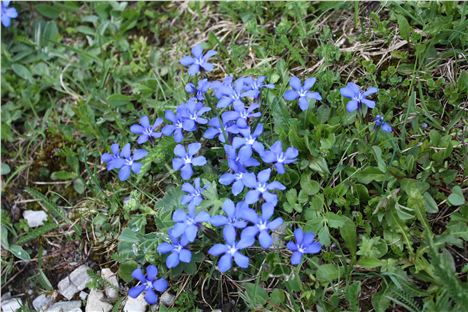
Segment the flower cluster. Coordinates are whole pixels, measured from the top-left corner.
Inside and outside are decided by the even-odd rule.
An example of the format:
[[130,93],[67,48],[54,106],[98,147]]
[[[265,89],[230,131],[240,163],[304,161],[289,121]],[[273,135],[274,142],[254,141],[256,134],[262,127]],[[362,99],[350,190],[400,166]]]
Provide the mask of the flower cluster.
[[14,19],[18,17],[18,13],[15,7],[10,7],[10,0],[5,0],[1,2],[1,12],[0,10],[1,17],[1,21],[3,26],[8,28],[11,24],[11,20]]
[[[221,81],[210,81],[206,78],[185,85],[189,99],[174,110],[165,112],[165,120],[157,117],[152,124],[147,116],[140,117],[139,123],[131,126],[130,131],[137,136],[137,144],[153,143],[162,136],[172,137],[177,144],[173,151],[172,168],[184,181],[182,188],[184,194],[180,202],[180,206],[172,215],[173,226],[167,231],[167,241],[160,243],[157,248],[158,254],[165,255],[166,268],[170,269],[192,261],[191,245],[196,241],[198,236],[209,230],[222,229],[222,241],[212,243],[207,253],[218,258],[217,265],[220,272],[224,273],[230,270],[234,264],[243,269],[249,268],[248,249],[256,244],[267,251],[274,245],[273,233],[285,223],[276,210],[279,201],[277,192],[287,188],[276,179],[287,171],[285,167],[297,161],[299,151],[293,147],[284,148],[279,140],[270,145],[261,139],[265,129],[260,121],[261,95],[263,90],[275,88],[273,84],[266,83],[266,77],[241,77],[237,79],[229,76]],[[222,204],[222,212],[212,215],[200,208],[205,198],[205,191],[215,183],[201,179],[199,175],[208,161],[201,153],[212,145],[223,144],[227,171],[219,177],[218,182],[225,187],[226,194],[233,194]],[[119,180],[127,180],[131,172],[138,173],[142,164],[137,162],[148,154],[144,149],[137,149],[131,154],[130,144],[126,144],[120,152],[119,144],[112,144],[110,153],[103,154],[101,158],[108,170],[119,169]],[[138,268],[132,275],[139,281],[138,285],[130,289],[129,295],[134,297],[145,291],[145,300],[152,305],[158,300],[155,291],[160,292],[167,288],[167,282],[155,279],[157,272],[156,267],[149,265],[146,276]],[[204,54],[201,45],[192,48],[192,56],[184,56],[180,63],[187,67],[190,76],[201,75],[212,70],[214,66],[207,60],[217,53],[211,50]],[[299,105],[303,110],[307,109],[309,99],[321,100],[321,96],[316,92],[309,91],[315,83],[315,79],[307,79],[302,87],[298,78],[292,77],[290,84],[293,89],[284,94],[287,99],[299,99]],[[295,233],[297,242],[294,248],[288,247],[293,253],[291,264],[299,264],[298,255],[320,252],[320,244],[310,239],[310,235],[303,239]]]

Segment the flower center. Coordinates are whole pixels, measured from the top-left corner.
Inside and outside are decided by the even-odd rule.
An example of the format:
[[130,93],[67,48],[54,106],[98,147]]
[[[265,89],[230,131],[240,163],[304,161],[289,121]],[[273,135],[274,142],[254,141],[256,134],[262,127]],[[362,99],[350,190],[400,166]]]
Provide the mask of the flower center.
[[247,119],[249,115],[247,111],[248,110],[244,110],[240,113],[240,117],[244,119]]
[[149,281],[146,281],[145,285],[146,283],[146,288],[151,288],[149,289],[153,288],[152,282],[148,280]]
[[267,228],[267,224],[266,221],[259,221],[261,222],[257,224],[258,229],[261,231],[265,230]]
[[174,248],[175,253],[176,252],[180,252],[182,250],[182,246],[180,244],[178,245]]
[[193,218],[189,217],[186,219],[187,226],[188,225],[193,225],[195,222]]
[[253,145],[254,141],[255,143],[255,138],[253,138],[250,134],[248,138],[246,138],[246,144],[251,145]]
[[196,113],[194,113],[190,115],[190,119],[192,120],[196,120],[198,117]]
[[189,164],[193,161],[192,160],[191,156],[187,155],[184,157],[184,160],[185,164]]
[[300,97],[304,97],[307,93],[307,90],[303,90],[302,87],[298,93]]
[[149,128],[146,128],[144,132],[148,135],[151,135],[153,131],[152,127],[147,127]]
[[183,126],[182,122],[179,120],[176,122],[176,127],[178,128],[182,128]]
[[200,58],[196,59],[195,60],[195,64],[200,65],[204,64],[203,63],[203,60],[201,56]]
[[305,250],[301,244],[299,247],[298,245],[298,250],[300,253],[304,253]]
[[259,183],[257,187],[257,190],[262,193],[266,191],[266,184],[264,183]]
[[230,246],[229,250],[228,248],[228,253],[233,256],[237,251],[237,250],[234,245],[232,246]]
[[134,162],[132,158],[126,160],[126,165],[131,166],[132,166]]
[[236,180],[241,180],[243,177],[243,173],[237,173],[236,176]]
[[285,155],[283,155],[285,154],[281,152],[278,156],[277,158],[277,162],[281,163],[285,161],[286,159]]

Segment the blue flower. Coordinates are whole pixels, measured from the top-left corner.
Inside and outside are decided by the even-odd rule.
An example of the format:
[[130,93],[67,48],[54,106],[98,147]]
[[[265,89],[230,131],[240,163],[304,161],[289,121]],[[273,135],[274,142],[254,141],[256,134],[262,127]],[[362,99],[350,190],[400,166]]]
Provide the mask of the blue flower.
[[375,101],[369,100],[365,97],[374,94],[379,90],[375,87],[371,87],[366,90],[368,91],[363,92],[358,85],[352,82],[349,82],[346,87],[341,88],[340,91],[341,95],[352,100],[346,104],[346,108],[348,112],[353,112],[361,107],[362,103],[371,109],[375,107]]
[[140,118],[140,124],[135,124],[131,126],[130,131],[135,134],[140,135],[137,140],[137,144],[142,144],[148,141],[148,139],[152,140],[154,138],[160,138],[162,134],[160,133],[162,132],[155,132],[155,131],[163,122],[162,118],[157,118],[152,126],[150,124],[149,120],[147,116],[144,116]]
[[295,147],[290,147],[283,153],[282,145],[280,141],[276,141],[271,147],[269,151],[263,152],[261,156],[262,160],[266,163],[275,163],[275,166],[278,173],[283,174],[285,173],[284,164],[289,164],[295,162],[298,155],[298,151]]
[[259,172],[256,178],[254,173],[249,173],[245,175],[244,183],[247,187],[251,189],[246,195],[245,202],[250,205],[255,203],[260,199],[260,195],[266,202],[276,205],[277,201],[277,195],[268,192],[274,190],[284,190],[286,189],[284,185],[277,181],[275,181],[268,183],[269,177],[270,179],[271,169],[266,169]]
[[307,110],[309,106],[309,100],[314,99],[318,101],[322,100],[321,96],[318,92],[314,92],[308,91],[312,88],[316,81],[316,78],[309,78],[304,81],[304,85],[302,85],[300,79],[294,76],[290,78],[289,84],[292,89],[286,91],[283,96],[286,100],[290,101],[295,100],[299,98],[298,102],[301,109],[303,111]]
[[195,209],[190,209],[188,214],[183,211],[179,209],[174,212],[173,217],[173,221],[176,222],[173,229],[172,228],[171,235],[176,238],[177,238],[183,235],[189,242],[193,242],[195,240],[199,227],[202,222],[210,222],[210,217],[208,213],[203,211],[195,215]]
[[112,163],[112,160],[119,159],[120,157],[120,149],[119,144],[112,144],[111,147],[112,154],[110,153],[106,153],[102,154],[101,158],[101,162],[106,163],[107,163],[107,169],[108,171],[113,170],[118,163]]
[[210,222],[213,225],[218,227],[223,226],[228,226],[240,229],[244,228],[248,224],[239,217],[244,208],[245,209],[249,207],[242,201],[235,206],[232,200],[226,199],[223,204],[223,210],[227,216],[217,215],[211,217]]
[[244,83],[246,87],[247,92],[245,93],[255,99],[259,97],[261,89],[265,88],[272,89],[274,88],[274,84],[265,84],[265,80],[266,78],[265,76],[261,76],[256,79],[251,77],[249,77],[245,78]]
[[250,237],[241,237],[240,241],[236,243],[236,232],[234,227],[224,227],[223,232],[225,244],[216,244],[209,249],[208,253],[214,256],[224,255],[220,258],[218,262],[218,269],[223,273],[231,269],[232,265],[232,259],[234,258],[235,263],[242,268],[247,268],[249,264],[249,258],[239,252],[241,250],[250,247],[254,242],[254,238]]
[[13,7],[9,7],[11,1],[10,0],[6,0],[1,2],[1,21],[4,27],[9,27],[11,24],[11,19],[15,19],[18,15],[17,10]]
[[182,190],[187,193],[187,194],[182,197],[181,202],[182,205],[187,205],[188,203],[188,209],[193,209],[201,203],[203,199],[203,195],[202,194],[204,190],[209,186],[205,184],[203,188],[200,187],[200,178],[196,178],[193,185],[189,183],[184,183],[182,186]]
[[245,94],[244,78],[239,78],[233,84],[227,85],[222,84],[217,87],[218,88],[217,92],[220,98],[217,104],[217,108],[223,108],[227,107],[231,105],[238,106],[245,106],[241,99],[250,94]]
[[202,102],[198,102],[195,98],[192,98],[183,105],[183,109],[181,112],[181,116],[186,120],[191,120],[199,124],[207,124],[209,121],[201,116],[212,109],[210,107],[204,106]]
[[224,145],[224,147],[227,157],[228,165],[231,170],[236,173],[241,172],[246,172],[246,168],[251,167],[259,166],[260,164],[256,159],[252,158],[240,158],[236,150],[233,146],[229,145]]
[[205,95],[208,91],[210,87],[210,84],[207,79],[205,79],[198,81],[197,87],[192,83],[188,83],[185,87],[186,92],[190,94],[194,94],[195,98],[200,101],[204,101],[205,99]]
[[190,143],[187,150],[179,143],[174,149],[174,153],[177,157],[172,160],[173,169],[177,171],[177,170],[181,170],[181,175],[184,180],[188,180],[192,176],[193,172],[192,166],[202,166],[206,164],[206,159],[204,156],[192,157],[199,151],[201,147],[201,143]]
[[209,72],[213,70],[213,65],[210,63],[208,63],[208,59],[213,56],[216,55],[216,51],[210,50],[203,56],[203,51],[202,46],[198,44],[192,48],[192,53],[193,57],[191,56],[185,56],[179,61],[182,65],[189,68],[188,72],[190,76],[193,76],[202,70]]
[[384,122],[383,116],[379,115],[378,114],[375,118],[374,123],[375,121],[374,129],[381,128],[382,130],[382,131],[390,133],[391,131],[392,133],[392,128],[388,123]]
[[210,87],[214,92],[215,97],[219,100],[224,96],[224,88],[232,88],[233,77],[231,76],[227,76],[222,80],[224,81],[214,81],[210,83]]
[[128,291],[128,295],[133,298],[137,298],[144,290],[145,292],[144,299],[150,304],[155,304],[158,300],[158,296],[155,291],[160,293],[164,292],[168,288],[168,281],[162,278],[156,279],[158,272],[157,267],[153,265],[149,265],[146,269],[146,277],[140,268],[135,269],[131,276],[139,281],[139,283]]
[[258,142],[257,139],[263,131],[263,124],[260,123],[252,134],[250,128],[240,130],[240,134],[244,137],[234,137],[232,144],[235,150],[239,149],[238,155],[240,160],[243,161],[251,158],[252,154],[252,148],[260,155],[264,151],[264,147],[262,143]]
[[189,132],[194,131],[196,128],[195,122],[193,120],[185,118],[182,115],[183,110],[185,109],[183,105],[180,105],[177,109],[175,114],[171,111],[165,111],[165,118],[173,123],[172,125],[165,125],[162,129],[162,133],[166,136],[173,134],[175,142],[179,143],[183,140],[184,136],[182,130]]
[[215,118],[210,119],[208,123],[209,128],[204,132],[203,137],[207,138],[208,139],[212,139],[216,136],[218,136],[219,141],[223,143],[225,143],[225,139],[224,134],[222,130],[220,121],[218,117],[213,117]]
[[296,265],[300,263],[302,258],[303,254],[315,254],[320,252],[321,248],[321,243],[314,241],[315,236],[313,232],[308,232],[304,233],[302,229],[299,228],[294,231],[294,235],[296,242],[291,241],[287,243],[287,248],[293,252],[291,259],[291,264]]
[[145,157],[149,153],[143,149],[138,149],[134,151],[133,156],[131,154],[131,150],[130,143],[127,143],[122,149],[120,154],[120,158],[116,158],[110,161],[108,164],[112,168],[120,168],[118,175],[120,180],[123,181],[127,180],[129,177],[132,170],[136,175],[140,172],[142,164],[138,162],[135,162]]
[[157,248],[158,252],[161,254],[171,253],[166,259],[166,265],[169,269],[174,268],[178,266],[180,262],[190,263],[192,255],[191,251],[185,248],[189,243],[186,237],[184,236],[181,237],[180,241],[176,238],[171,235],[172,234],[170,231],[169,235],[171,242],[170,244],[166,242],[161,243]]
[[245,228],[242,232],[242,236],[250,237],[254,237],[258,235],[258,239],[261,246],[265,249],[269,248],[272,244],[273,240],[270,234],[270,231],[274,231],[283,223],[283,219],[279,217],[273,220],[274,221],[269,221],[272,216],[274,212],[274,205],[267,202],[262,205],[262,215],[260,216],[253,210],[249,208],[243,209],[241,214],[242,218],[252,223],[254,226],[249,226]]
[[261,116],[261,112],[253,112],[260,107],[257,103],[252,103],[247,109],[242,105],[238,105],[234,106],[234,111],[229,111],[222,113],[222,117],[224,124],[233,121],[238,128],[237,132],[248,127],[248,122],[249,118],[257,118]]

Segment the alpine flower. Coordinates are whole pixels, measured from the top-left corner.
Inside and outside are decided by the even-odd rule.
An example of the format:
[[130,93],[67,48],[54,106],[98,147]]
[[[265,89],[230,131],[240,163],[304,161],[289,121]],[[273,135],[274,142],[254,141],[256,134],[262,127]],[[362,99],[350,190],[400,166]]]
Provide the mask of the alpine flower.
[[222,208],[226,215],[227,216],[220,215],[212,216],[210,220],[211,224],[218,227],[223,226],[227,227],[227,226],[236,228],[240,229],[244,228],[248,224],[240,218],[241,212],[249,206],[242,201],[235,206],[233,201],[229,199],[226,199],[223,204]]
[[253,210],[249,208],[247,209],[243,209],[241,214],[242,218],[254,224],[245,228],[242,232],[242,236],[253,237],[258,235],[258,239],[261,246],[265,249],[269,248],[272,244],[273,240],[269,232],[277,229],[283,223],[283,219],[279,217],[271,221],[269,221],[272,216],[274,212],[274,205],[267,202],[262,205],[262,215],[260,216]]
[[198,102],[195,98],[191,98],[183,107],[184,108],[181,112],[182,119],[183,118],[187,120],[192,120],[196,123],[201,124],[207,124],[208,122],[209,121],[201,116],[212,109],[210,107],[204,106],[202,102]]
[[388,123],[384,122],[383,116],[379,115],[378,114],[375,118],[374,123],[375,121],[374,129],[381,128],[382,130],[382,131],[390,133],[391,131],[392,133],[392,128]]
[[236,232],[234,227],[224,227],[223,233],[225,244],[216,244],[209,249],[208,253],[214,256],[218,256],[224,254],[220,258],[218,262],[218,269],[223,273],[231,269],[232,265],[232,259],[234,258],[235,263],[242,268],[247,268],[249,264],[249,260],[247,256],[243,255],[240,251],[241,250],[251,246],[254,242],[254,238],[250,237],[242,237],[236,244]]
[[195,98],[199,101],[204,101],[205,99],[205,95],[208,91],[210,87],[210,84],[207,79],[204,79],[199,81],[196,87],[193,83],[188,83],[185,87],[185,91],[189,93],[189,94],[193,94]]
[[216,51],[212,50],[207,51],[207,53],[203,56],[203,50],[200,43],[192,48],[191,53],[192,51],[192,56],[184,56],[180,61],[181,64],[186,67],[189,67],[188,72],[190,76],[193,76],[202,70],[209,72],[213,70],[213,65],[210,63],[208,63],[208,59],[213,56],[216,55]]
[[204,188],[200,186],[200,178],[196,178],[194,181],[193,185],[187,182],[182,185],[182,190],[187,194],[182,197],[181,202],[182,205],[188,205],[188,209],[193,209],[201,203],[203,199],[203,195],[202,194],[204,190],[209,186],[204,184]]
[[261,76],[257,78],[256,79],[251,77],[249,77],[245,78],[244,83],[246,87],[246,94],[250,96],[255,99],[259,97],[261,89],[265,88],[272,89],[274,88],[274,84],[265,84],[265,80],[266,78],[265,76]]
[[138,149],[134,151],[133,156],[131,154],[131,150],[130,143],[127,143],[122,149],[120,153],[120,158],[116,158],[110,161],[108,164],[111,168],[120,168],[118,175],[120,180],[123,181],[127,180],[129,177],[132,170],[136,175],[140,172],[142,164],[137,161],[145,157],[149,153],[143,149]]
[[190,179],[193,173],[192,165],[195,166],[202,166],[206,164],[206,158],[203,156],[193,157],[199,151],[201,147],[201,143],[192,143],[188,145],[187,151],[180,143],[174,149],[174,153],[177,157],[172,160],[172,165],[174,170],[180,170],[182,178],[186,180]]
[[155,304],[158,300],[158,296],[155,291],[162,293],[167,289],[168,285],[168,281],[162,278],[156,279],[158,272],[157,266],[152,265],[148,265],[146,269],[146,276],[139,267],[132,272],[132,277],[139,281],[139,283],[128,291],[128,295],[133,298],[137,298],[144,290],[145,292],[144,298],[148,304]]
[[277,201],[277,195],[269,192],[273,190],[284,190],[286,189],[284,185],[277,181],[275,181],[268,183],[269,177],[270,179],[271,169],[266,169],[259,172],[257,177],[252,173],[247,173],[244,182],[247,187],[251,189],[246,195],[245,202],[250,205],[256,203],[260,199],[260,195],[266,202],[276,205]]
[[264,151],[264,147],[262,143],[258,142],[257,139],[263,131],[263,124],[259,123],[252,134],[250,128],[240,130],[240,134],[244,137],[234,137],[233,140],[232,145],[236,150],[239,149],[238,154],[240,160],[243,161],[251,158],[252,154],[252,148],[260,155]]
[[4,0],[6,1],[1,1],[1,21],[3,26],[8,28],[11,24],[11,19],[15,19],[18,15],[17,9],[13,7],[9,7],[11,1],[9,0]]
[[321,243],[314,241],[315,236],[313,232],[306,232],[305,234],[301,228],[297,228],[294,232],[295,242],[291,241],[287,243],[287,248],[293,252],[291,259],[291,264],[296,265],[300,263],[303,255],[306,254],[315,254],[320,252],[321,248]]
[[280,141],[276,141],[271,147],[269,151],[264,151],[261,156],[262,160],[266,163],[274,163],[277,171],[280,175],[285,173],[284,164],[289,164],[295,162],[298,155],[298,151],[296,148],[292,147],[287,148],[285,152],[283,152],[282,145]]
[[144,116],[139,119],[140,124],[135,124],[131,126],[130,131],[135,134],[139,135],[137,142],[138,144],[142,144],[154,138],[160,138],[162,134],[160,133],[162,132],[156,132],[155,130],[163,123],[163,119],[161,118],[157,118],[153,124],[154,125],[151,125],[147,116]]
[[120,149],[119,144],[112,144],[111,147],[111,152],[113,153],[106,153],[102,154],[101,158],[101,162],[106,163],[107,163],[107,170],[109,171],[115,168],[116,163],[111,163],[112,160],[119,159],[120,157]]
[[161,254],[165,254],[170,253],[170,254],[166,259],[166,265],[168,269],[174,268],[178,266],[180,262],[190,263],[192,255],[191,251],[186,248],[189,242],[185,236],[182,236],[180,240],[179,240],[171,235],[173,233],[169,232],[169,237],[172,243],[163,242],[157,247],[157,251]]
[[208,124],[209,128],[204,132],[203,137],[208,139],[212,139],[216,136],[218,136],[219,141],[223,143],[225,143],[225,139],[223,131],[221,125],[220,120],[218,117],[214,117],[208,121]]
[[190,209],[188,214],[182,210],[178,209],[173,214],[173,221],[176,222],[172,230],[171,231],[171,235],[176,238],[184,235],[189,242],[193,242],[195,240],[199,227],[202,222],[210,222],[210,217],[208,213],[203,211],[196,214],[194,209]]
[[240,129],[244,129],[248,127],[248,120],[251,118],[257,118],[261,116],[261,112],[253,112],[260,107],[257,103],[252,103],[247,109],[242,105],[235,106],[233,111],[228,111],[223,113],[222,116],[223,121],[225,124],[231,121],[235,121],[235,125]]
[[375,101],[369,100],[368,101],[367,96],[374,94],[379,90],[375,87],[371,87],[366,90],[368,91],[363,92],[358,85],[352,82],[349,82],[346,87],[341,88],[340,91],[341,95],[347,98],[352,99],[346,104],[346,108],[348,112],[353,112],[361,107],[362,103],[371,109],[375,107]]
[[223,108],[227,107],[231,105],[238,106],[245,106],[241,99],[243,97],[249,95],[244,93],[245,89],[244,82],[244,78],[239,78],[231,85],[226,86],[226,85],[218,85],[218,91],[221,95],[220,99],[217,104],[217,108]]
[[162,129],[162,133],[166,136],[173,135],[175,142],[180,143],[184,138],[182,130],[189,132],[196,130],[195,122],[193,120],[182,117],[182,112],[184,108],[181,104],[177,109],[175,114],[171,111],[165,111],[165,118],[174,124],[171,125],[165,125]]
[[285,100],[291,101],[298,99],[299,106],[303,112],[309,108],[309,100],[314,99],[318,101],[322,100],[321,96],[318,92],[314,92],[308,91],[312,88],[317,79],[312,77],[305,80],[302,86],[300,79],[294,76],[290,78],[289,84],[292,89],[286,91],[283,96]]

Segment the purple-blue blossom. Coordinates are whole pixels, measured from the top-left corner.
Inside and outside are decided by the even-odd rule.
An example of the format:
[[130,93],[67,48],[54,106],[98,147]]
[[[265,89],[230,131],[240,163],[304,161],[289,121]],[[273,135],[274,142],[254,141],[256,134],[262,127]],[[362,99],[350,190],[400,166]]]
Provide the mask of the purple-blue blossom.
[[187,182],[182,185],[182,189],[186,194],[182,197],[181,202],[182,205],[188,205],[188,209],[193,209],[201,203],[203,199],[203,195],[202,194],[204,190],[209,186],[206,184],[202,187],[201,188],[200,182],[200,178],[196,178],[194,181],[193,185]]
[[381,130],[388,133],[392,132],[392,128],[389,124],[385,122],[383,116],[379,115],[378,114],[375,118],[374,123],[375,121],[374,129],[379,129],[377,128],[383,129]]
[[271,147],[269,151],[264,151],[261,156],[262,160],[266,163],[274,163],[276,169],[279,174],[285,174],[284,164],[289,164],[295,162],[297,158],[298,154],[298,150],[293,147],[289,147],[283,152],[282,145],[280,141],[276,141]]
[[123,181],[127,180],[132,172],[136,174],[140,173],[141,167],[141,163],[137,161],[145,157],[149,153],[143,149],[136,149],[132,156],[131,152],[131,148],[130,143],[127,143],[122,149],[120,153],[120,158],[116,158],[110,161],[108,164],[112,169],[116,168],[120,169],[118,175],[120,180]]
[[268,89],[272,89],[274,88],[274,84],[266,84],[265,81],[266,77],[264,76],[260,76],[257,78],[249,77],[245,78],[244,82],[246,91],[246,93],[250,96],[255,99],[259,97],[260,95],[261,89],[267,88]]
[[248,120],[253,118],[257,118],[261,116],[261,112],[253,112],[260,107],[257,103],[253,103],[247,108],[242,105],[238,105],[234,107],[234,111],[229,111],[222,113],[222,117],[224,124],[228,123],[233,121],[238,128],[238,133],[242,129],[248,128]]
[[11,24],[11,19],[14,19],[18,17],[17,9],[13,7],[9,7],[11,1],[9,0],[4,0],[6,1],[1,1],[1,21],[3,26],[8,28]]
[[146,116],[142,116],[139,121],[139,124],[135,124],[131,126],[130,131],[135,134],[139,135],[137,142],[138,144],[142,144],[150,140],[150,141],[154,138],[161,138],[161,132],[156,132],[156,128],[157,130],[163,122],[163,118],[157,118],[153,124],[154,125],[150,125],[149,118]]
[[128,295],[133,298],[137,298],[142,292],[146,292],[144,298],[148,304],[155,304],[158,300],[158,296],[155,291],[161,293],[165,291],[168,286],[168,282],[164,278],[156,279],[158,272],[157,266],[152,265],[148,265],[146,269],[146,276],[140,268],[135,269],[132,273],[132,277],[138,281],[137,285],[129,289]]
[[346,108],[348,112],[352,112],[356,110],[361,108],[362,104],[364,104],[371,109],[375,107],[375,101],[367,99],[367,97],[378,92],[378,90],[376,87],[372,87],[368,88],[364,93],[361,89],[356,83],[350,82],[346,86],[340,89],[341,95],[347,98],[352,99],[346,104]]
[[157,250],[160,254],[164,254],[171,253],[166,259],[166,265],[168,269],[174,268],[178,266],[180,262],[189,263],[191,262],[192,255],[191,251],[186,248],[189,243],[185,235],[181,236],[180,240],[173,236],[170,230],[169,236],[171,243],[164,242],[157,246]]
[[210,119],[208,123],[209,128],[204,132],[203,137],[208,139],[212,139],[216,136],[218,136],[219,141],[223,143],[225,143],[225,139],[224,135],[219,118],[217,117],[213,117],[215,118]]
[[266,169],[259,172],[257,176],[252,173],[245,174],[244,185],[251,189],[246,195],[245,202],[250,205],[255,203],[259,201],[261,196],[266,202],[276,205],[277,201],[277,195],[269,192],[275,190],[284,190],[286,189],[284,185],[277,181],[274,181],[270,183],[268,182],[271,173],[271,169]]
[[192,143],[188,145],[187,151],[183,145],[179,144],[174,148],[174,153],[177,157],[173,158],[172,163],[173,169],[177,171],[177,170],[181,170],[181,175],[184,180],[190,179],[193,173],[192,165],[195,166],[202,166],[206,164],[206,158],[203,156],[194,157],[195,154],[197,154],[201,147],[201,143]]
[[200,43],[192,48],[191,53],[192,51],[192,56],[184,56],[180,61],[181,64],[186,67],[189,67],[188,72],[190,76],[193,76],[202,70],[209,72],[213,70],[213,65],[207,61],[212,56],[216,55],[216,51],[212,50],[207,51],[205,55],[203,54],[203,50]]
[[320,252],[321,248],[321,243],[314,241],[315,236],[313,232],[303,232],[302,228],[297,228],[294,232],[295,242],[291,241],[287,243],[287,248],[293,252],[291,259],[291,265],[298,265],[301,261],[304,254],[315,254]]
[[211,224],[218,227],[224,226],[224,227],[228,226],[233,227],[239,229],[245,228],[247,224],[244,220],[242,220],[240,216],[243,210],[249,207],[243,201],[239,202],[235,206],[233,201],[229,199],[226,199],[223,204],[222,208],[225,213],[225,216],[221,215],[212,216],[210,220]]
[[217,108],[224,108],[232,105],[235,106],[244,106],[244,103],[242,102],[242,98],[250,94],[245,94],[244,78],[238,78],[233,84],[227,85],[221,84],[217,86],[217,92],[220,98],[217,104]]
[[252,149],[256,151],[260,156],[264,150],[264,146],[261,142],[257,141],[257,139],[263,131],[263,124],[259,123],[254,132],[251,132],[250,128],[244,129],[240,129],[239,133],[243,136],[241,137],[234,137],[233,140],[232,145],[236,150],[239,149],[238,156],[241,161],[251,158],[252,154]]
[[181,115],[183,119],[187,120],[191,120],[196,123],[201,124],[207,124],[208,120],[204,118],[203,119],[203,115],[211,110],[211,108],[204,106],[202,102],[198,102],[195,98],[192,98],[186,102],[183,106],[183,110],[181,111]]
[[254,242],[254,238],[250,237],[246,237],[242,236],[240,240],[236,243],[236,232],[234,227],[224,227],[223,233],[225,244],[215,244],[209,249],[208,253],[214,256],[222,255],[218,262],[218,269],[223,273],[232,268],[232,263],[233,257],[235,262],[239,267],[243,268],[247,268],[249,264],[249,258],[241,253],[240,252],[241,250],[252,246]]
[[210,217],[208,213],[204,211],[200,212],[197,214],[195,213],[195,209],[189,209],[188,214],[182,210],[178,209],[173,214],[173,220],[175,224],[170,234],[177,238],[184,235],[189,242],[193,242],[195,239],[199,228],[203,222],[210,222]]
[[251,167],[259,166],[261,164],[254,158],[248,158],[244,159],[239,157],[238,153],[234,147],[230,145],[224,145],[224,149],[226,153],[229,168],[235,173],[242,172],[246,173],[246,168]]
[[303,86],[299,78],[294,76],[290,78],[289,84],[292,89],[286,91],[283,96],[286,100],[290,101],[298,99],[299,106],[303,112],[309,108],[309,100],[312,99],[319,101],[323,99],[318,92],[311,92],[310,90],[314,85],[316,81],[316,78],[312,77],[305,80]]
[[119,144],[112,144],[111,147],[111,152],[113,153],[106,153],[102,154],[101,158],[101,162],[102,162],[107,164],[107,170],[109,171],[114,169],[115,167],[116,169],[115,165],[120,165],[117,163],[112,163],[112,160],[119,159],[120,157],[120,149]]
[[210,83],[207,79],[203,79],[199,81],[198,82],[196,87],[194,83],[188,83],[185,87],[186,92],[190,94],[193,94],[195,98],[199,101],[204,101],[205,99],[205,95],[208,91],[210,88]]
[[246,227],[242,232],[242,236],[250,237],[254,237],[258,235],[258,239],[261,246],[265,249],[271,247],[273,240],[269,232],[276,230],[283,223],[283,219],[279,217],[271,221],[270,220],[274,212],[274,204],[267,202],[262,205],[262,212],[261,217],[253,210],[249,208],[247,209],[243,209],[241,214],[242,218],[252,223],[253,225]]
[[180,143],[184,138],[182,130],[189,132],[194,131],[196,128],[195,122],[193,120],[185,118],[182,115],[183,110],[185,109],[183,104],[177,108],[175,115],[173,111],[165,111],[165,118],[171,122],[172,122],[172,125],[165,125],[162,129],[162,133],[166,136],[173,135],[175,142]]

